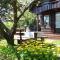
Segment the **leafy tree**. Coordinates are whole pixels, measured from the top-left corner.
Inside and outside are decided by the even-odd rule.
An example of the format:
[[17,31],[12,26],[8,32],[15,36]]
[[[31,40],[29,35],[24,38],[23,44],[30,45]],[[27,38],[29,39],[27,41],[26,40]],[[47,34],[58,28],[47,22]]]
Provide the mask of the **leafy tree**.
[[27,10],[20,19],[18,23],[18,27],[19,25],[25,27],[25,25],[29,27],[32,23],[34,20],[36,16],[37,15],[32,14],[34,13],[29,12],[29,10]]
[[[14,38],[13,38],[16,31],[17,24],[19,20],[23,15],[28,8],[32,5],[34,5],[32,4],[39,1],[35,0],[30,3],[30,6],[27,2],[25,6],[24,2],[19,2],[22,0],[1,0],[0,5],[0,13],[1,11],[0,16],[0,29],[1,33],[3,36],[7,41],[10,45],[14,45]],[[9,29],[5,26],[3,22],[5,20],[13,20],[13,25],[11,29]],[[25,0],[25,2],[26,2],[26,1]]]
[[[16,53],[16,49],[14,47],[14,34],[15,34],[18,22],[25,12],[27,10],[34,5],[36,5],[33,3],[36,3],[40,0],[34,0],[30,2],[30,0],[29,1],[27,0],[1,0],[0,3],[0,31],[1,35],[5,38],[8,44],[9,44],[16,54],[18,58],[18,60],[20,60],[20,56],[19,58],[17,51]],[[13,21],[13,25],[10,30],[4,23],[4,21]],[[28,1],[28,2],[27,3],[27,1]]]

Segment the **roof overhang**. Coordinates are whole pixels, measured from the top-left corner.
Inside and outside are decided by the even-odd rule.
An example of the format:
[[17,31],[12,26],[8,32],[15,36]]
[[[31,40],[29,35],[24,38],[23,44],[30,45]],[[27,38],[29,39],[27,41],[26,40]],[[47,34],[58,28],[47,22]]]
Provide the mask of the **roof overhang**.
[[39,14],[44,12],[47,11],[58,9],[60,8],[60,1],[55,1],[53,2],[47,2],[43,3],[38,6],[33,6],[35,7],[30,8],[30,10],[32,13]]

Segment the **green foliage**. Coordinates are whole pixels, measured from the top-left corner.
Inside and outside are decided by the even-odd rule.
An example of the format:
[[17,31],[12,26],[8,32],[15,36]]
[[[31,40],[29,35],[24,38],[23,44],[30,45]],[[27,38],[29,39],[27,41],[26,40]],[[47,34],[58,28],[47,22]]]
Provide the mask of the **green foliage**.
[[5,26],[10,29],[12,28],[13,24],[13,22],[6,21],[5,23],[4,21]]
[[15,51],[14,53],[13,48],[12,50],[10,46],[4,47],[5,46],[0,46],[0,60],[15,60],[16,58]]
[[33,14],[29,12],[29,11],[28,9],[20,19],[18,23],[18,26],[22,26],[26,25],[27,26],[31,25],[31,24],[35,19],[36,15]]
[[57,51],[57,54],[60,54],[60,47],[56,47]]
[[5,8],[9,5],[6,5],[11,1],[9,0],[1,0],[0,2],[0,6]]
[[[56,60],[56,48],[55,45],[51,44],[44,43],[42,44],[42,42],[41,41],[39,41],[38,40],[36,41],[36,40],[28,40],[28,41],[25,41],[21,43],[20,45],[17,46],[14,46],[14,48],[8,45],[8,46],[7,45],[6,46],[2,44],[2,45],[0,45],[0,60],[17,60],[17,58],[20,58],[20,60]],[[2,42],[3,42],[3,41]],[[1,43],[0,43],[1,44]],[[15,48],[15,49],[14,49]]]
[[52,44],[47,44],[43,43],[42,45],[42,42],[33,40],[32,41],[28,40],[30,41],[22,42],[22,44],[19,44],[21,45],[17,48],[18,54],[19,52],[20,58],[22,60],[56,60],[56,55],[55,46]]

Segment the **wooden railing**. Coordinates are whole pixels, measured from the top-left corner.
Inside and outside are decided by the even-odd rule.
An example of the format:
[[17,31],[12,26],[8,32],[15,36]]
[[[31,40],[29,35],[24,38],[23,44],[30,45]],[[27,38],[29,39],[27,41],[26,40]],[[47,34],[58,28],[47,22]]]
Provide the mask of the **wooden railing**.
[[56,1],[52,2],[47,2],[43,3],[39,6],[34,8],[33,11],[33,12],[38,14],[42,12],[55,9],[60,8],[60,1]]

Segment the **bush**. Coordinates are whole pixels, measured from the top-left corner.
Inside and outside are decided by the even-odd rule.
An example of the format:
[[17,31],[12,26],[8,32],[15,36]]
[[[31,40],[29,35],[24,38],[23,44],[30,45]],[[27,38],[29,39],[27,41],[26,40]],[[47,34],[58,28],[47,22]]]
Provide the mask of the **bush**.
[[1,45],[0,48],[0,60],[17,60],[18,57],[20,60],[56,60],[56,52],[55,45],[51,44],[42,43],[44,44],[41,43],[43,42],[33,40],[29,40],[24,42],[23,42],[18,46],[14,46],[15,49],[17,48],[17,50],[15,50],[10,46],[8,45],[9,46],[5,46]]
[[9,47],[0,46],[0,60],[15,60],[16,58],[15,51],[14,53],[13,49],[11,49],[11,47],[7,46]]
[[43,43],[43,44],[39,41],[32,40],[28,41],[22,42],[22,44],[20,44],[20,45],[17,49],[18,53],[20,57],[20,60],[56,60],[56,56],[55,45],[51,44],[47,44]]

